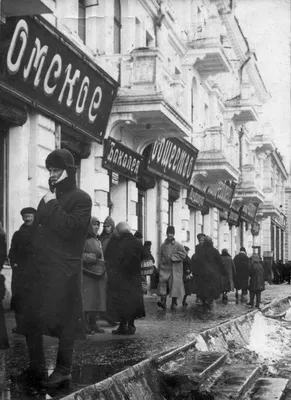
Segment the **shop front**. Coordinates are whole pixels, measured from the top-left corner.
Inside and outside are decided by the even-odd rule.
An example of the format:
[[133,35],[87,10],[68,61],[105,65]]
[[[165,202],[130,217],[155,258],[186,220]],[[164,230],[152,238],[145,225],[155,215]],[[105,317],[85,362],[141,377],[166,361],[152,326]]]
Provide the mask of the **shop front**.
[[156,181],[156,185],[151,191],[151,201],[147,201],[146,205],[147,215],[152,215],[156,210],[156,218],[152,218],[150,222],[148,217],[149,228],[148,232],[152,235],[153,231],[157,231],[157,235],[154,235],[158,249],[164,239],[166,234],[166,229],[168,225],[175,225],[177,239],[188,245],[195,239],[191,236],[190,222],[190,213],[189,208],[186,203],[187,197],[187,190],[189,190],[193,172],[198,153],[198,150],[186,140],[174,138],[167,138],[169,139],[158,140],[149,146],[145,160],[144,167],[144,171]]
[[254,241],[253,234],[253,229],[252,229],[255,222],[255,218],[257,213],[258,208],[258,204],[248,203],[250,204],[246,204],[242,205],[240,212],[240,246],[244,246],[246,248],[247,254],[252,254],[253,252]]
[[285,235],[286,222],[286,218],[285,215],[280,215],[282,216],[275,216],[271,217],[271,249],[270,249],[273,253],[274,257],[274,261],[277,262],[280,260],[285,261],[284,258]]
[[[143,156],[120,142],[110,137],[104,141],[104,148],[102,166],[109,171],[109,176],[110,186],[108,194],[108,202],[111,217],[117,222],[124,220],[128,221],[134,230],[139,230],[144,236],[145,222],[144,224],[144,203],[139,198],[139,193],[137,192],[136,185],[138,182],[143,163]],[[139,210],[141,206],[143,209]]]
[[[48,187],[48,176],[45,166],[45,159],[52,150],[61,147],[67,148],[74,154],[78,168],[78,185],[85,189],[89,186],[85,179],[91,173],[82,169],[83,160],[90,156],[92,142],[102,144],[112,105],[117,92],[117,83],[113,79],[66,37],[41,17],[6,18],[6,23],[1,26],[1,34],[0,53],[1,57],[0,78],[1,97],[0,102],[0,118],[1,122],[0,143],[1,162],[0,169],[0,219],[3,219],[9,242],[14,231],[18,229],[21,223],[20,210],[26,206],[36,206]],[[90,182],[92,196],[95,182]]]
[[232,253],[232,240],[231,227],[228,223],[229,213],[236,185],[233,181],[218,181],[220,182],[210,184],[207,189],[205,203],[209,208],[209,213],[204,216],[205,224],[205,233],[209,235],[213,238],[214,246],[220,250],[223,248],[227,248]]
[[205,209],[205,202],[207,186],[202,184],[196,179],[187,191],[186,205],[188,205],[190,213],[190,236],[194,238],[193,249],[195,248],[196,240],[198,233],[204,233],[204,226],[203,221],[204,219],[203,212]]

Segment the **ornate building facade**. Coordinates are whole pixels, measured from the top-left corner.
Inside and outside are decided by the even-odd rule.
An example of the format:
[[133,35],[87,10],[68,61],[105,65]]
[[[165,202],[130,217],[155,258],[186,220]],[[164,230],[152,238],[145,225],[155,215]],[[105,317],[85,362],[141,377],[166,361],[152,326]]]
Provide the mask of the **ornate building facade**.
[[233,257],[244,244],[248,253],[272,251],[275,259],[284,258],[285,234],[284,186],[287,179],[286,169],[267,129],[260,124],[260,108],[270,98],[257,66],[256,54],[251,50],[235,16],[234,2],[225,0],[45,0],[34,0],[39,7],[30,11],[41,15],[33,16],[16,7],[3,10],[1,30],[1,50],[5,73],[0,79],[1,97],[0,117],[3,122],[1,131],[0,216],[10,242],[13,233],[21,224],[20,209],[26,205],[35,206],[48,187],[44,162],[48,153],[56,147],[65,147],[73,152],[78,166],[78,183],[93,199],[93,213],[103,221],[108,214],[116,221],[127,220],[134,230],[141,231],[145,240],[152,240],[153,254],[158,257],[159,247],[164,239],[167,225],[175,225],[177,238],[194,251],[197,233],[202,232],[212,236],[217,249],[228,248]]

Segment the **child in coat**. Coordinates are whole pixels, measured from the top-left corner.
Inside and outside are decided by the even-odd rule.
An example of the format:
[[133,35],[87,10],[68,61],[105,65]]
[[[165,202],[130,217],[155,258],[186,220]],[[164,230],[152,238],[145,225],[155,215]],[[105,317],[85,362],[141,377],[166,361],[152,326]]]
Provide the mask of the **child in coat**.
[[248,304],[248,305],[253,307],[254,305],[254,301],[256,298],[256,302],[255,306],[260,309],[261,297],[261,293],[264,289],[265,291],[264,274],[264,270],[262,265],[260,262],[259,255],[254,253],[251,257],[251,263],[249,269],[249,282],[250,300]]

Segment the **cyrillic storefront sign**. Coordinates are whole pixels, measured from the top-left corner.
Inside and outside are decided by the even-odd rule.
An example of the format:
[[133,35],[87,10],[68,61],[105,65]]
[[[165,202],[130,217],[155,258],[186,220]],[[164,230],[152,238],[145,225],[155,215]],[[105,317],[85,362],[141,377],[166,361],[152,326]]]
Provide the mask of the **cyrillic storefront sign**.
[[235,188],[235,183],[231,182],[232,183],[228,183],[221,181],[220,182],[212,184],[210,184],[207,190],[206,199],[207,203],[211,205],[216,207],[221,208],[224,210],[228,210],[232,201],[233,196]]
[[252,226],[252,227],[251,231],[252,235],[256,236],[259,235],[260,229],[260,224],[256,222],[254,222]]
[[104,140],[104,151],[102,164],[104,168],[118,173],[123,176],[135,181],[138,181],[138,177],[143,157],[126,146],[115,140],[111,138]]
[[109,116],[116,93],[118,84],[100,68],[94,63],[63,35],[43,19],[34,17],[24,17],[22,18],[7,18],[6,23],[1,25],[1,34],[0,51],[1,55],[0,74],[0,88],[1,88],[57,120],[101,142],[104,136]]
[[191,186],[190,189],[188,189],[187,193],[186,204],[191,207],[194,207],[195,209],[202,210],[203,208],[204,203],[205,199],[205,193],[204,193],[198,189],[193,186]]
[[196,159],[198,154],[198,150],[188,142],[176,139],[177,138],[170,138],[168,139],[164,139],[160,141],[156,141],[152,146],[147,165],[148,171],[165,179],[176,183],[180,186],[189,187]]
[[236,226],[237,225],[239,224],[239,213],[234,210],[231,208],[228,214],[228,223]]
[[250,204],[246,204],[242,206],[240,214],[240,218],[249,223],[252,224],[255,218],[257,211],[258,205],[255,205],[251,203]]

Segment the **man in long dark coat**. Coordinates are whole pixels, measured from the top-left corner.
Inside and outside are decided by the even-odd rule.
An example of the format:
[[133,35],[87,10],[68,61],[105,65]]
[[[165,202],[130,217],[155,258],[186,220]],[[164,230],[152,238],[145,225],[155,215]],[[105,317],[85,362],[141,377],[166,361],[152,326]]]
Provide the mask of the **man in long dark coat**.
[[34,217],[37,210],[32,207],[25,207],[20,212],[23,222],[19,230],[15,232],[12,238],[9,254],[9,258],[12,271],[12,290],[11,309],[15,312],[16,328],[13,328],[13,333],[18,332],[17,326],[18,326],[20,317],[19,312],[23,300],[22,289],[24,285],[29,285],[29,280],[25,280],[26,272],[29,263],[32,262],[32,256],[33,252],[32,247],[32,237]]
[[[33,237],[34,263],[27,278],[31,282],[26,294],[26,300],[22,307],[23,319],[21,330],[25,334],[28,348],[30,364],[28,369],[21,374],[26,379],[40,380],[46,387],[56,387],[71,379],[71,371],[74,341],[78,339],[85,339],[85,330],[83,318],[81,278],[81,260],[90,219],[92,204],[90,196],[76,187],[75,176],[76,169],[73,156],[70,152],[64,149],[58,149],[49,154],[46,160],[46,166],[50,174],[49,183],[50,189],[40,202],[35,216]],[[53,372],[48,379],[46,374],[43,344],[43,334],[60,338],[56,366]]]
[[246,296],[247,296],[248,289],[249,269],[250,262],[249,258],[246,253],[246,248],[242,247],[241,246],[239,254],[237,254],[234,258],[234,263],[236,272],[234,278],[234,286],[236,290],[236,294],[235,295],[237,301],[239,296],[238,291],[241,290],[241,298],[242,302],[247,300]]
[[105,252],[105,256],[108,278],[108,297],[110,297],[110,303],[112,308],[111,313],[120,323],[118,329],[112,331],[113,334],[134,334],[136,329],[134,323],[135,319],[145,317],[145,312],[142,289],[141,266],[141,262],[146,256],[142,245],[140,241],[132,235],[130,227],[127,222],[120,222],[116,227],[117,235],[113,235],[109,241]]

